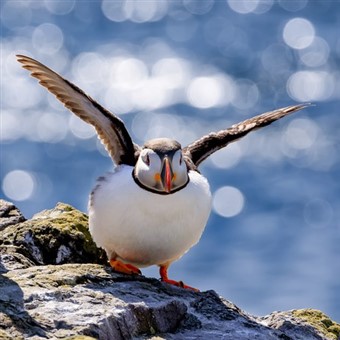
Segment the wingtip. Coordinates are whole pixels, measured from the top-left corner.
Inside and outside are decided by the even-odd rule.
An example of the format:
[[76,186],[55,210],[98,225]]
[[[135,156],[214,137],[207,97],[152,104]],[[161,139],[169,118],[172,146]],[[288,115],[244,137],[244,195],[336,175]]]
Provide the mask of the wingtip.
[[299,111],[308,107],[316,106],[315,105],[315,104],[308,102],[299,104],[293,105],[291,105],[283,109],[286,113],[292,113],[298,111]]
[[315,106],[315,104],[310,102],[306,102],[306,103],[297,104],[296,106],[301,108],[302,109],[308,107]]
[[27,56],[20,54],[16,54],[16,57],[18,61],[21,59],[29,58]]
[[34,59],[28,56],[20,54],[16,54],[17,61],[20,62],[20,63],[25,65],[26,63],[33,62],[37,63],[38,62]]
[[317,106],[317,104],[309,102],[307,103],[305,103],[305,107],[312,107]]
[[17,61],[22,64],[25,64],[28,60],[29,62],[30,58],[24,55],[20,54],[16,54]]

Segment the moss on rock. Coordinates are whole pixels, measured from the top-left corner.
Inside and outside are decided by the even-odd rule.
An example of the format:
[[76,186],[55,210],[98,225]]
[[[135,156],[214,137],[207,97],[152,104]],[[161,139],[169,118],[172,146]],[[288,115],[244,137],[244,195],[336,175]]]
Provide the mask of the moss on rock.
[[325,336],[330,339],[334,339],[336,340],[340,338],[340,324],[336,323],[330,319],[327,315],[318,310],[310,309],[301,309],[299,310],[295,310],[292,312],[293,316],[302,319],[306,321],[315,328],[319,330]]

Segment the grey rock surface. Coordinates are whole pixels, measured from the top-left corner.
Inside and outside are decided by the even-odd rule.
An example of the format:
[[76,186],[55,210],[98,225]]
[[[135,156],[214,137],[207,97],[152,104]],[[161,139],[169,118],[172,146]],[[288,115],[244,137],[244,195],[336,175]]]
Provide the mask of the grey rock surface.
[[104,263],[103,253],[94,246],[87,229],[87,216],[65,204],[58,204],[55,208],[36,215],[30,220],[8,225],[0,231],[0,339],[73,339],[77,340],[98,339],[221,339],[229,340],[248,339],[295,339],[340,339],[340,325],[334,322],[321,312],[313,310],[297,310],[285,312],[275,312],[265,317],[251,316],[212,291],[198,293],[164,284],[158,280],[141,276],[131,276],[115,273]]
[[0,200],[0,230],[4,230],[7,226],[15,224],[22,222],[26,220],[25,218],[17,208],[10,202],[5,201],[1,199]]

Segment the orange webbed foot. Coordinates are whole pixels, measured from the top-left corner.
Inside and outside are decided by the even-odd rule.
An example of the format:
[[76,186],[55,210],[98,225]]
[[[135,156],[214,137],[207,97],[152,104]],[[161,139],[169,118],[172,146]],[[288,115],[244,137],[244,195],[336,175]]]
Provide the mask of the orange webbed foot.
[[111,266],[115,271],[126,274],[133,275],[140,275],[141,273],[141,271],[136,267],[130,264],[126,264],[120,261],[113,259],[112,258],[109,262]]
[[168,276],[167,271],[168,267],[166,266],[160,266],[160,269],[161,281],[179,287],[186,289],[193,290],[191,291],[199,292],[199,290],[193,287],[186,285],[181,281],[177,281],[169,279]]

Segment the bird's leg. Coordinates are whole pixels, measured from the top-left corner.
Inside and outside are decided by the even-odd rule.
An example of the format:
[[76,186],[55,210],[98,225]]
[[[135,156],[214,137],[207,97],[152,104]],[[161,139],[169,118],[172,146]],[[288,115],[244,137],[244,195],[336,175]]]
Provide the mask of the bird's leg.
[[160,271],[161,281],[170,284],[183,288],[199,292],[199,290],[193,287],[186,285],[181,281],[177,281],[169,279],[168,276],[167,269],[168,271],[168,266],[166,265],[161,265],[160,267]]
[[112,268],[116,271],[121,273],[130,274],[135,274],[140,275],[141,273],[141,271],[136,267],[130,264],[126,264],[120,261],[115,259],[111,259],[109,262]]

